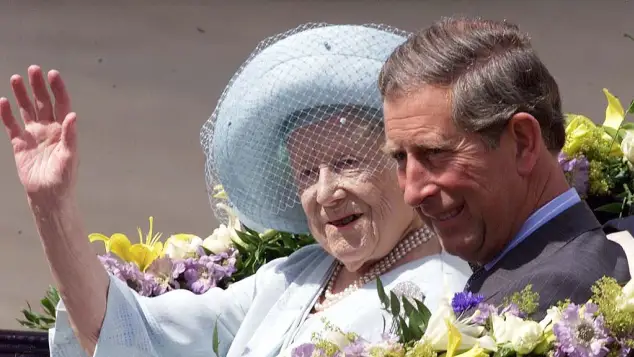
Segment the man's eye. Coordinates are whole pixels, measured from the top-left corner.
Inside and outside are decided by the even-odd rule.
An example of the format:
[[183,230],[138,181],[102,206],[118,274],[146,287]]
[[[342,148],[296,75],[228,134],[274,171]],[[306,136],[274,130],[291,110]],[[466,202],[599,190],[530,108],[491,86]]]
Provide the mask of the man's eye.
[[406,159],[406,154],[403,152],[395,152],[391,154],[392,158],[398,162],[400,162]]

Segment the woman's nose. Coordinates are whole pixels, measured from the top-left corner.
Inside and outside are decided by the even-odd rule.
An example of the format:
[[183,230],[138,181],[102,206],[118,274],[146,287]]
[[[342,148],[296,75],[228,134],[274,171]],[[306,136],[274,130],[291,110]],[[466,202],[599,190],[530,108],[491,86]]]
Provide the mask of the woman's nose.
[[340,184],[340,177],[329,168],[325,167],[320,169],[317,184],[317,190],[316,199],[319,204],[323,206],[330,206],[336,204],[337,202],[345,197],[345,193]]

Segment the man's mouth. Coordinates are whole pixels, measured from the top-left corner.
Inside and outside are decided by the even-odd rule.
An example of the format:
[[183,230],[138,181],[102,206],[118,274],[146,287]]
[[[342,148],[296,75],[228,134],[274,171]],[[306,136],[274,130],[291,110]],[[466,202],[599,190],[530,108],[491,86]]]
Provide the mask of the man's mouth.
[[330,221],[327,223],[336,227],[343,227],[348,225],[359,219],[362,215],[363,214],[353,214],[337,220]]
[[461,213],[464,208],[464,204],[456,208],[440,214],[433,216],[432,218],[439,221],[446,221],[451,219],[457,216]]

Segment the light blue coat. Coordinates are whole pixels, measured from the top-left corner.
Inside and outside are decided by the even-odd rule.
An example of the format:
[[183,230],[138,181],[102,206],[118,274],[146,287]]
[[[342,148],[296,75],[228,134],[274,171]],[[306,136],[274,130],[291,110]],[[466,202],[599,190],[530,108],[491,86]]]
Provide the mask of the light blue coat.
[[[309,312],[320,294],[335,260],[317,244],[303,248],[286,258],[280,258],[265,265],[254,275],[230,286],[227,290],[217,288],[199,296],[184,290],[178,290],[153,298],[141,297],[115,277],[111,277],[105,317],[95,352],[94,357],[180,357],[213,356],[212,341],[214,325],[218,323],[221,356],[276,356],[293,344],[305,341],[312,333],[306,330],[308,326],[316,326],[315,319],[307,320]],[[444,295],[462,290],[471,272],[467,263],[457,258],[443,253],[405,264],[380,277],[388,290],[400,281],[413,282],[426,297],[425,303],[433,310]],[[382,327],[381,312],[375,283],[370,283],[326,311],[326,317],[342,328],[371,339],[380,334]],[[86,356],[73,333],[64,304],[59,303],[55,328],[49,330],[49,341],[52,357]]]

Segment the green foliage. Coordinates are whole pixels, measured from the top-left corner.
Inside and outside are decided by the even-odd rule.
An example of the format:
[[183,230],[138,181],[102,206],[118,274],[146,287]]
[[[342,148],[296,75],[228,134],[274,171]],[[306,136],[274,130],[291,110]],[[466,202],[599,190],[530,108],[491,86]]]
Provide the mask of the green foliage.
[[45,313],[41,314],[33,311],[29,303],[27,301],[27,309],[22,309],[21,312],[25,319],[16,319],[21,325],[30,329],[47,331],[54,326],[55,320],[55,309],[60,299],[58,290],[54,287],[50,286],[44,298],[40,300],[41,308]]
[[619,337],[631,339],[631,336],[634,336],[634,314],[630,313],[625,313],[619,310],[617,306],[617,298],[622,294],[622,287],[614,278],[608,277],[603,277],[594,284],[592,288],[592,296],[591,300],[599,307],[599,312],[604,316],[606,327],[614,334]]
[[236,265],[237,271],[232,276],[232,281],[236,282],[254,274],[263,265],[275,259],[288,256],[302,247],[315,243],[314,237],[307,235],[301,235],[271,230],[262,234],[245,227],[244,232],[237,231],[238,236],[242,240],[243,244],[236,244],[239,254]]
[[413,304],[408,297],[399,298],[391,291],[388,296],[381,281],[378,277],[377,280],[377,290],[383,310],[387,311],[392,317],[392,323],[391,332],[395,333],[399,338],[399,342],[411,346],[415,341],[419,341],[422,337],[427,327],[431,314],[430,310],[420,301],[412,298]]
[[437,357],[438,353],[434,351],[432,345],[426,340],[416,342],[413,347],[406,352],[405,357]]
[[503,305],[507,306],[511,304],[515,304],[521,312],[528,316],[532,315],[538,309],[539,294],[532,291],[532,284],[528,284],[522,291],[513,293],[510,297],[505,297]]

